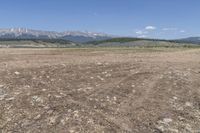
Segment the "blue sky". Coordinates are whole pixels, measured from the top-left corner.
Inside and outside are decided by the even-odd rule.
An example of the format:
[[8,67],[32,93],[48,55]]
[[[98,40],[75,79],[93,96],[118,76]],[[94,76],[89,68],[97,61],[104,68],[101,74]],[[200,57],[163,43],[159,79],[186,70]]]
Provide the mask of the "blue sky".
[[200,9],[199,11],[200,4],[200,0],[0,0],[0,28],[22,27],[26,28],[46,30],[56,31],[77,30],[83,31],[102,32],[110,34],[126,36],[140,37],[159,38],[181,38],[191,36],[200,36]]

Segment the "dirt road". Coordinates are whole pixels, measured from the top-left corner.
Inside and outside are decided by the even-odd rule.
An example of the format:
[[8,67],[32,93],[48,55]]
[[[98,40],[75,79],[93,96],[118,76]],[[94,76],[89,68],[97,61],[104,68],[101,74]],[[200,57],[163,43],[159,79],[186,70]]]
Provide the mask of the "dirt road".
[[177,133],[200,132],[200,49],[141,49],[137,50],[131,49],[129,50],[107,49],[31,49],[0,49],[0,133],[17,132],[36,133],[40,132],[47,133],[78,133],[113,132],[128,133],[171,132]]

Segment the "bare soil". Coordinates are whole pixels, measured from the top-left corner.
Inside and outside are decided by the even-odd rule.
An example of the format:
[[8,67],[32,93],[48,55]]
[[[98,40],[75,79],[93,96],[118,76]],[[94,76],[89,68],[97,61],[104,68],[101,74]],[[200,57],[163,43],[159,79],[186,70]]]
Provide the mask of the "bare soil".
[[26,133],[85,133],[100,133],[98,132],[113,133],[117,132],[124,133],[145,133],[154,132],[158,133],[162,132],[171,133],[187,133],[200,132],[200,49],[123,49],[25,49],[0,49],[0,133],[11,133],[15,132]]

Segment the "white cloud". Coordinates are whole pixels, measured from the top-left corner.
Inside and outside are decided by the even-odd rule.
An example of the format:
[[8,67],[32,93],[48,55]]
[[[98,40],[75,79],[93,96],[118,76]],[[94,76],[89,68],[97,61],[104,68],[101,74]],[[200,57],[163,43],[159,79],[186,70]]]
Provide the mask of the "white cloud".
[[185,33],[187,31],[183,30],[180,30],[181,33]]
[[155,26],[147,26],[143,29],[138,30],[134,33],[136,34],[138,38],[147,38],[153,31],[157,29]]
[[143,34],[143,31],[136,31],[135,33],[140,35]]
[[161,30],[166,31],[176,31],[178,29],[176,28],[164,28]]
[[144,35],[141,35],[136,37],[140,38],[146,38],[148,36]]
[[139,35],[148,34],[148,32],[147,31],[137,30],[139,31],[134,32]]
[[147,26],[146,25],[145,30],[156,30],[156,27],[154,26]]
[[135,32],[134,36],[138,37],[139,38],[145,38],[152,37],[150,38],[165,37],[163,38],[169,37],[167,38],[171,37],[173,38],[175,36],[182,36],[186,34],[188,32],[185,30],[180,28],[172,27],[161,27],[161,28],[154,26],[149,26],[151,25],[144,27],[141,29],[136,29]]

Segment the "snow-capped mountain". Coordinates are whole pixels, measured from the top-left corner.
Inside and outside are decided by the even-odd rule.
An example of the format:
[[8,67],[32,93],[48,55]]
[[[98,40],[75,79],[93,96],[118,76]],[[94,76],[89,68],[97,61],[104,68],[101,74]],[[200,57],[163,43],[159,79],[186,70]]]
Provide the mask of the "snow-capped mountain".
[[102,33],[85,32],[77,31],[69,31],[63,32],[47,31],[35,30],[24,28],[10,28],[8,29],[0,29],[0,38],[7,39],[62,39],[77,42],[85,42],[99,40],[103,40],[112,38],[112,36]]

